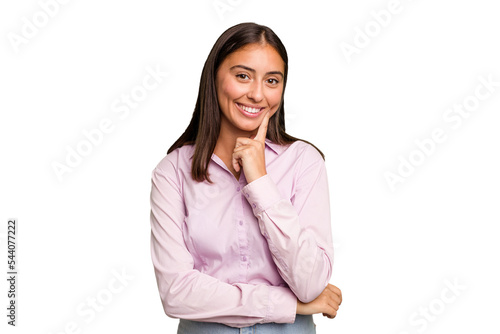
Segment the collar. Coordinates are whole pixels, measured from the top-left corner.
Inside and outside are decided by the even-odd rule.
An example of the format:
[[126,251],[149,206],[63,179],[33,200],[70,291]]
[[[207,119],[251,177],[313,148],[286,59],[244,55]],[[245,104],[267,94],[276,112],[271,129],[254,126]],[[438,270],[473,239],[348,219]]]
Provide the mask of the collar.
[[286,146],[280,145],[276,143],[273,142],[267,138],[266,137],[265,142],[266,146],[268,147],[278,155],[280,155],[286,148]]

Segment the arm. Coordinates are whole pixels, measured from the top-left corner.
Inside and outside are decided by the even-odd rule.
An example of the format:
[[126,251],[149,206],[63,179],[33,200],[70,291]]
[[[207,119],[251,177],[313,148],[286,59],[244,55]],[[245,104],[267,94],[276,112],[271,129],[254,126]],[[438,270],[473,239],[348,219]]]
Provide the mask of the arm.
[[308,145],[302,153],[300,166],[296,172],[293,193],[290,199],[282,197],[276,185],[269,175],[265,175],[243,187],[243,191],[257,218],[261,232],[268,242],[269,248],[280,274],[300,301],[306,303],[310,302],[320,295],[327,285],[331,277],[333,258],[333,245],[331,235],[329,196],[328,184],[325,165],[323,159],[313,147]]
[[170,317],[213,322],[218,322],[235,327],[242,327],[267,322],[290,323],[294,322],[297,302],[295,297],[289,288],[263,285],[237,284],[228,284],[193,269],[193,259],[185,245],[182,232],[185,215],[184,206],[180,185],[175,168],[172,163],[162,165],[165,170],[156,167],[152,174],[151,207],[151,254],[161,300],[166,314]]

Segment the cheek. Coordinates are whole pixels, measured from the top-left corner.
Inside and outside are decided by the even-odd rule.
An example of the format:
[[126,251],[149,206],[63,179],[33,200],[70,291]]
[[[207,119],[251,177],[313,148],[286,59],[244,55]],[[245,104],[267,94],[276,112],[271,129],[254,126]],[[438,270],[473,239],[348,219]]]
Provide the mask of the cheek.
[[221,96],[223,100],[229,100],[229,102],[232,100],[239,98],[243,95],[245,94],[244,88],[231,82],[231,80],[224,80],[221,84],[220,89],[218,92]]
[[268,102],[271,107],[273,110],[278,108],[281,102],[282,90],[277,90],[275,91],[271,91],[273,92],[269,95],[268,96]]

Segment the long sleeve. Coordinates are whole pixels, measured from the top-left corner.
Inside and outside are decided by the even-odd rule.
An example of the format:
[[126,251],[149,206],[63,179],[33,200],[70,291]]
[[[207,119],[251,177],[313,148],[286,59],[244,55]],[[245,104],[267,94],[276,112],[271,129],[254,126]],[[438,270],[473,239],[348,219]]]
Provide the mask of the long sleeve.
[[174,164],[170,162],[163,163],[161,169],[158,165],[152,173],[151,206],[151,255],[160,296],[165,312],[169,317],[221,323],[234,327],[243,327],[266,322],[291,323],[295,321],[296,303],[296,297],[289,288],[262,284],[255,285],[238,283],[234,284],[229,284],[194,269],[194,258],[187,248],[183,236],[183,227],[185,216],[185,205],[182,193],[182,186]]
[[331,278],[333,259],[333,245],[331,233],[329,194],[326,170],[324,161],[317,151],[311,146],[307,146],[303,153],[298,167],[294,172],[294,187],[291,198],[285,198],[280,192],[272,177],[268,174],[250,183],[242,190],[251,206],[254,214],[257,218],[262,235],[266,238],[271,254],[280,274],[300,301],[306,303],[315,299],[325,288]]

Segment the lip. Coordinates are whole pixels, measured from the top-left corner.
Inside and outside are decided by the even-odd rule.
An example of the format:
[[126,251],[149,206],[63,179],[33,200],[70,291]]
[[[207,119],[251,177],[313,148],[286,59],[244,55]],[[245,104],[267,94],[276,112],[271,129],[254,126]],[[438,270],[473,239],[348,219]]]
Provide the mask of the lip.
[[[238,110],[244,115],[247,117],[254,118],[259,116],[266,108],[264,107],[257,106],[244,104],[238,103],[235,102],[235,105]],[[260,111],[254,114],[252,113],[250,113],[244,110],[239,106],[240,104],[245,106],[247,107],[256,108],[260,108]]]

